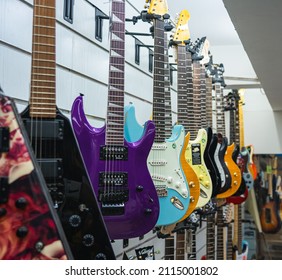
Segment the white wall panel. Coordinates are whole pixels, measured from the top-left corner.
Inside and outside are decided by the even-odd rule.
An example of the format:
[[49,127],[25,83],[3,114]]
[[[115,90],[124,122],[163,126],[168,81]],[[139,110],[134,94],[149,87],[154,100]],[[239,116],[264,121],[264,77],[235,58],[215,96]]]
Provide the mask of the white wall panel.
[[9,96],[20,99],[25,100],[29,100],[30,90],[30,79],[31,75],[30,71],[31,59],[30,55],[23,53],[11,48],[0,44],[0,83],[5,93]]
[[0,40],[4,41],[17,47],[27,51],[31,51],[32,29],[32,14],[33,10],[30,6],[20,1],[16,0],[0,0]]

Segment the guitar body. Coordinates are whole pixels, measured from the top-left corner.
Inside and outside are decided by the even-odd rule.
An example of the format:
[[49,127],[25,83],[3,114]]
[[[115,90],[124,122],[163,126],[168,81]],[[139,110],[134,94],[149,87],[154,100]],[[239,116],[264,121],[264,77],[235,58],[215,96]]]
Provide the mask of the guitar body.
[[231,187],[226,191],[224,193],[218,194],[217,198],[226,198],[231,196],[236,193],[239,188],[240,187],[242,178],[240,169],[236,163],[234,161],[232,156],[235,148],[235,144],[234,143],[230,145],[227,148],[224,159],[227,166],[230,172],[231,178]]
[[242,240],[242,252],[241,254],[239,253],[237,248],[233,248],[234,252],[233,253],[233,259],[236,260],[247,260],[248,254],[248,242],[244,240],[243,242]]
[[240,154],[244,161],[243,170],[243,177],[245,181],[246,185],[248,189],[248,190],[252,189],[254,185],[254,181],[250,168],[250,156],[248,151],[247,148],[243,147],[242,146],[241,152]]
[[66,235],[70,247],[75,259],[115,259],[111,244],[97,202],[84,166],[83,162],[69,119],[58,110],[55,119],[36,119],[30,118],[30,111],[28,106],[21,115],[31,143],[51,196]]
[[277,206],[274,200],[270,200],[262,207],[260,215],[260,219],[262,228],[262,231],[265,233],[277,233],[281,228],[281,220]]
[[186,149],[185,156],[186,160],[192,167],[198,178],[200,182],[200,196],[197,204],[197,208],[200,208],[206,205],[210,199],[212,195],[213,190],[212,181],[207,167],[204,160],[204,155],[208,138],[206,129],[200,129],[195,140],[190,141]]
[[230,172],[226,164],[225,160],[225,156],[228,144],[227,143],[227,138],[222,136],[220,133],[217,134],[218,138],[218,142],[217,149],[218,153],[216,153],[217,157],[216,160],[217,166],[220,172],[221,182],[221,189],[219,193],[223,195],[226,191],[230,189],[231,185],[231,177]]
[[[178,125],[173,128],[171,138],[167,139],[166,143],[154,144],[147,160],[147,164],[155,186],[159,195],[160,211],[157,225],[161,226],[168,225],[173,225],[169,228],[174,229],[173,224],[188,216],[188,210],[190,206],[189,187],[187,186],[186,177],[189,176],[189,166],[185,160],[185,149],[182,148],[188,145],[189,135],[184,136],[184,131],[183,126]],[[144,128],[137,122],[135,115],[135,107],[131,104],[126,106],[125,107],[125,124],[124,128],[125,134],[125,139],[130,142],[134,142],[139,140],[142,137]],[[162,166],[154,166],[154,161],[159,158],[163,161],[166,159],[166,164]],[[172,204],[172,198],[177,198],[182,206],[179,209],[177,204]],[[162,192],[168,194],[163,196]],[[178,191],[178,186],[180,186]]]
[[[175,223],[183,219],[187,212],[190,202],[190,192],[188,184],[186,180],[186,175],[183,170],[185,170],[189,167],[187,162],[182,160],[185,158],[185,149],[182,145],[187,144],[187,138],[184,142],[185,136],[183,125],[174,125],[171,137],[164,143],[154,143],[148,158],[147,164],[159,197],[160,207],[160,212],[157,224],[159,226],[167,225]],[[157,163],[161,161],[160,165]]]
[[205,149],[204,156],[204,161],[208,169],[212,182],[213,189],[212,196],[213,197],[214,197],[219,193],[221,186],[221,182],[220,175],[215,162],[215,156],[217,145],[217,140],[218,139],[213,136],[212,130],[210,127],[206,128],[207,134],[207,148]]
[[148,121],[145,127],[145,131],[143,136],[138,142],[130,143],[125,140],[124,146],[127,150],[127,159],[121,160],[109,160],[101,159],[102,147],[105,146],[105,126],[101,128],[93,128],[88,122],[84,113],[82,95],[75,99],[72,109],[72,120],[73,126],[81,151],[93,188],[98,199],[99,206],[102,212],[111,239],[120,239],[137,237],[143,235],[152,229],[156,224],[159,213],[159,204],[157,194],[146,164],[147,158],[153,143],[155,132],[155,128],[152,122]]
[[18,115],[16,108],[12,100],[1,94],[1,87],[0,90],[0,133],[1,137],[0,146],[0,227],[1,234],[0,241],[0,259],[5,260],[26,260],[71,259],[73,258],[60,222],[55,211],[44,180],[40,170],[36,162],[21,120]]

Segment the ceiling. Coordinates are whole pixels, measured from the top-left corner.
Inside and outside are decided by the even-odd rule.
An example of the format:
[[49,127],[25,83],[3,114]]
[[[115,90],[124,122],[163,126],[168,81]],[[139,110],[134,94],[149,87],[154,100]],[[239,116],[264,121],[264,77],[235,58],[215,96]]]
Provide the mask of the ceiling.
[[282,97],[280,93],[280,82],[282,75],[280,78],[280,69],[282,65],[282,59],[280,53],[282,46],[282,21],[281,17],[282,7],[282,0],[215,0],[167,0],[170,15],[173,17],[183,9],[187,9],[190,13],[189,28],[192,40],[206,35],[213,46],[242,45],[247,55],[245,61],[241,61],[246,64],[251,64],[254,73],[252,77],[257,77],[262,86],[271,106],[274,111],[282,111]]

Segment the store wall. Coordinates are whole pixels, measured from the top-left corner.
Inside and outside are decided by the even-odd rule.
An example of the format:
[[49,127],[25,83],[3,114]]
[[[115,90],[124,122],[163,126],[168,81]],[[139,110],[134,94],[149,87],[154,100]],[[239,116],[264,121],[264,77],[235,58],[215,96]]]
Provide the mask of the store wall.
[[[63,19],[63,0],[57,0],[57,37],[56,41],[57,79],[56,89],[57,104],[64,114],[69,116],[73,100],[82,92],[84,96],[84,108],[89,120],[92,125],[99,127],[103,125],[106,113],[107,95],[109,43],[108,32],[109,27],[107,19],[103,21],[103,38],[102,43],[95,38],[95,6],[105,13],[109,13],[109,1],[91,0],[75,0],[74,11],[74,20],[72,24]],[[15,99],[20,112],[28,105],[30,82],[31,62],[32,24],[33,0],[0,0],[0,83],[5,93]],[[135,63],[135,38],[128,34],[126,38],[125,103],[134,102],[136,109],[137,119],[141,124],[150,118],[152,108],[152,74],[149,70],[148,48],[141,48],[141,59],[139,65]],[[265,97],[257,98],[257,93],[246,93],[245,122],[245,143],[254,143],[256,152],[261,153],[277,153],[281,146],[279,142],[282,135],[274,135],[281,119],[281,113],[273,114],[270,108],[265,109]],[[215,62],[224,62],[227,76],[249,76],[250,69],[245,69],[240,63],[240,56],[246,54],[237,46],[214,46],[210,43]],[[136,238],[129,241],[129,245],[124,248],[122,241],[116,241],[112,244],[119,259],[124,251],[135,257],[134,249],[141,246],[154,245],[157,259],[164,258],[164,241],[157,238],[155,234],[150,232],[142,239]],[[131,18],[138,15],[143,8],[145,1],[135,0],[128,0],[126,4],[126,17]],[[205,222],[197,234],[197,258],[205,254]],[[131,32],[137,32],[148,33],[151,25],[147,23],[139,22],[135,25],[130,22],[126,22],[126,29]],[[173,72],[173,83],[171,91],[172,99],[173,123],[176,119],[177,104],[176,85],[176,72]],[[145,44],[152,45],[153,41],[151,37],[135,36]],[[271,140],[271,145],[267,141]]]

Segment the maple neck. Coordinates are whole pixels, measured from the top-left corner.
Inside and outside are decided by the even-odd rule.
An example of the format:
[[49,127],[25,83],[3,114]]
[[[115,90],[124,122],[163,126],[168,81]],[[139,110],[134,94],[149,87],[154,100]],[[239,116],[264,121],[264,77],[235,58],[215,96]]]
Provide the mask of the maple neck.
[[217,214],[217,259],[220,260],[224,260],[224,247],[225,249],[224,241],[225,243],[224,236],[224,227],[223,212],[222,207],[218,209]]
[[222,133],[220,134],[225,135],[225,118],[224,114],[223,97],[223,93],[222,88],[220,83],[216,82],[214,85],[215,91],[216,109],[216,127],[217,133]]
[[241,254],[242,252],[242,223],[241,219],[242,213],[241,215],[242,209],[241,211],[241,206],[240,204],[236,204],[235,206],[234,204],[234,236],[233,243],[238,249],[238,254]]
[[32,56],[31,79],[31,88],[29,104],[30,106],[30,116],[34,118],[36,117],[41,118],[56,118],[56,69],[55,45],[56,37],[56,9],[55,0],[46,1],[44,0],[34,0],[33,17]]
[[239,136],[240,142],[239,140],[240,146],[240,147],[244,147],[244,127],[243,110],[243,103],[240,99],[238,107],[238,117],[237,115],[238,121],[238,126],[237,131],[238,129]]
[[185,130],[187,129],[187,132],[190,132],[191,136],[191,139],[194,139],[196,136],[198,131],[197,126],[195,123],[194,111],[193,88],[193,79],[192,60],[191,53],[187,51],[186,54],[186,66],[187,72],[186,70],[187,82],[187,111],[188,127],[186,128],[185,126]]
[[174,241],[175,243],[174,238],[175,240],[174,236],[175,234],[171,236],[166,238],[165,241],[165,260],[174,260],[174,247],[175,249]]
[[207,125],[208,127],[212,127],[212,79],[211,77],[207,77],[206,80],[206,115]]
[[171,100],[170,83],[170,72],[168,48],[168,44],[167,35],[165,35],[164,38],[164,76],[165,100],[165,138],[169,138],[171,134],[172,124]]
[[124,79],[125,57],[125,0],[112,0],[112,4],[110,20],[111,24],[110,35],[110,47],[109,70],[108,95],[107,117],[106,126],[106,145],[124,145]]
[[194,128],[193,132],[195,138],[197,134],[197,132],[201,127],[201,66],[199,61],[194,61],[193,64],[193,96],[194,116]]
[[185,258],[185,231],[181,231],[176,233],[176,260],[184,260]]
[[200,96],[201,104],[200,102],[201,112],[201,127],[203,128],[207,127],[208,124],[207,119],[207,108],[206,101],[207,103],[206,94],[206,75],[204,66],[202,64],[201,68],[200,83]]
[[153,85],[153,120],[155,124],[156,129],[155,142],[157,143],[161,143],[165,141],[165,81],[164,76],[165,78],[164,59],[164,24],[163,20],[154,19],[154,62]]
[[215,221],[214,214],[212,214],[207,216],[207,227],[206,232],[207,230],[206,239],[206,259],[209,260],[214,260],[215,258]]
[[188,132],[188,116],[187,95],[187,67],[186,50],[186,46],[184,45],[178,45],[177,48],[177,96],[178,118],[178,123],[184,126],[186,132],[187,130]]

